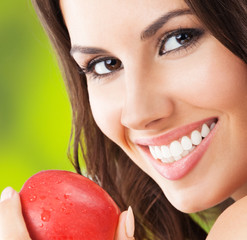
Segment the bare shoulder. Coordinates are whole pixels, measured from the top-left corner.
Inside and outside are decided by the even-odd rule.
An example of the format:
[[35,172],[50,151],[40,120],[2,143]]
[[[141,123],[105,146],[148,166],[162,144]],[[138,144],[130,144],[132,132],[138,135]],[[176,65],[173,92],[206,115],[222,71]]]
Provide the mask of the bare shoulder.
[[237,240],[246,240],[247,238],[247,196],[246,196],[233,204],[229,207],[219,216],[211,230],[206,240]]

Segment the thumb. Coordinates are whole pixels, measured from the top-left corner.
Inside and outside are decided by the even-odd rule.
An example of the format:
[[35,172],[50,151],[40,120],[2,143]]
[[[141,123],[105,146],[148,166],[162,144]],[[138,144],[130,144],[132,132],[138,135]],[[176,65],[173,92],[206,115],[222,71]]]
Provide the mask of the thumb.
[[133,212],[131,207],[129,207],[127,211],[122,212],[119,218],[119,221],[118,226],[116,232],[115,240],[134,240],[134,231],[135,227],[134,218]]
[[30,239],[22,214],[20,198],[18,193],[11,188],[9,187],[5,189],[4,189],[1,195],[0,206],[0,239],[21,239],[30,240]]

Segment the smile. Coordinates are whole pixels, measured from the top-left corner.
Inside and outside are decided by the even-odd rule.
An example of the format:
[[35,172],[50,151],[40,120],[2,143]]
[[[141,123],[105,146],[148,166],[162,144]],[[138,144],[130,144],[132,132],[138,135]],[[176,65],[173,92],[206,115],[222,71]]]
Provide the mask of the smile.
[[186,156],[191,152],[199,145],[201,144],[202,140],[206,137],[207,137],[210,132],[214,128],[216,123],[214,122],[209,125],[209,126],[205,123],[200,127],[200,131],[198,130],[194,130],[188,135],[190,136],[183,136],[179,139],[171,142],[170,145],[154,146],[149,146],[150,153],[152,154],[153,158],[158,159],[164,163],[172,163],[172,162],[180,160],[181,158]]
[[209,118],[203,120],[179,127],[156,137],[139,139],[136,142],[144,156],[162,176],[170,180],[177,180],[182,178],[191,171],[199,162],[207,150],[216,132],[219,127],[219,122],[217,118]]

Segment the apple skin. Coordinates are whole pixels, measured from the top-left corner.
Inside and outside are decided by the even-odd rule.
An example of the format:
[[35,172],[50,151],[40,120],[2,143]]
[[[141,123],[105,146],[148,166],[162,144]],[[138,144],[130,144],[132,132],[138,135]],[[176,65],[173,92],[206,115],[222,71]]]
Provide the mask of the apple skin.
[[85,177],[72,172],[57,170],[42,171],[34,175],[26,181],[21,190],[20,195],[22,206],[22,210],[25,221],[32,240],[107,240],[113,240],[118,222],[120,211],[117,205],[112,199],[102,188],[92,181]]

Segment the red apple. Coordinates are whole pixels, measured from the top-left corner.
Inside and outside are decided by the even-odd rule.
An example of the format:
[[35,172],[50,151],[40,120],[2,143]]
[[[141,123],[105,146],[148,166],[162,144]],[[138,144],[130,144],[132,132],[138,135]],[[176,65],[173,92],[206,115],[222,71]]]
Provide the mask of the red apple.
[[55,170],[41,171],[28,179],[21,190],[20,194],[22,205],[24,218],[32,240],[113,240],[118,221],[120,210],[108,194],[98,185],[89,179],[78,174],[66,171]]

